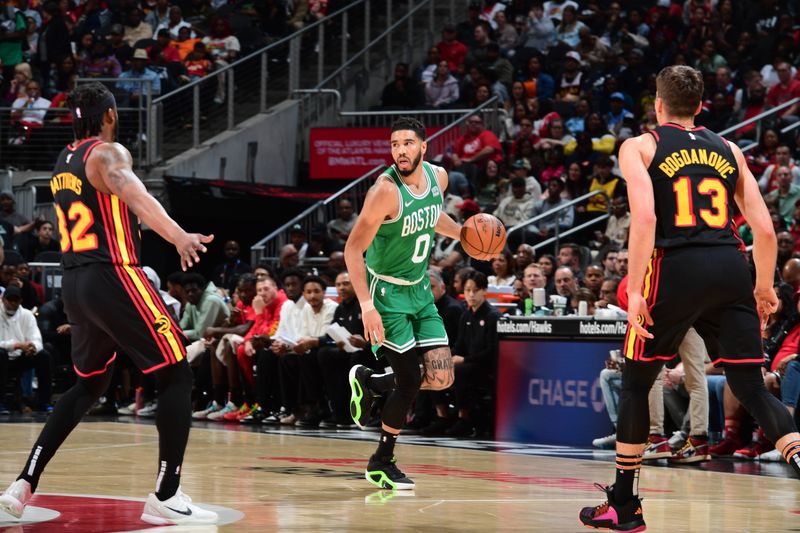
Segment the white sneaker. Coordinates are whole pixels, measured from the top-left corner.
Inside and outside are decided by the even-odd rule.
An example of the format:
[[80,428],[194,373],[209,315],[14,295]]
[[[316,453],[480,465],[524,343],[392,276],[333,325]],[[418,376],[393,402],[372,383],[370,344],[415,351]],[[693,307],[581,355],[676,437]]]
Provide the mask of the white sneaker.
[[605,437],[598,438],[593,440],[592,444],[595,448],[604,449],[611,449],[615,447],[616,441],[616,434],[612,434]]
[[219,410],[209,414],[207,417],[208,420],[217,421],[224,421],[224,415],[229,413],[238,411],[240,409],[234,403],[229,401],[223,408]]
[[222,407],[216,401],[212,401],[207,407],[207,408],[199,411],[195,411],[192,415],[192,419],[206,419],[210,414],[218,411],[222,409]]
[[157,401],[154,400],[146,404],[140,409],[138,410],[137,415],[140,417],[151,417],[155,416],[157,409]]
[[763,453],[758,456],[758,461],[773,462],[781,462],[785,460],[781,453],[778,449],[774,449],[770,451]]
[[31,488],[30,484],[24,480],[17,480],[12,483],[0,497],[0,510],[18,519],[22,517],[25,507],[32,497]]
[[191,498],[183,493],[179,488],[174,496],[162,502],[152,492],[148,496],[140,519],[147,523],[157,525],[181,525],[204,524],[214,524],[218,519],[217,513],[203,509],[193,504]]
[[688,437],[685,432],[678,430],[680,431],[675,431],[668,441],[669,446],[674,450],[682,447],[685,443]]
[[118,408],[117,413],[118,415],[127,416],[132,416],[137,414],[136,403],[134,402],[124,407]]

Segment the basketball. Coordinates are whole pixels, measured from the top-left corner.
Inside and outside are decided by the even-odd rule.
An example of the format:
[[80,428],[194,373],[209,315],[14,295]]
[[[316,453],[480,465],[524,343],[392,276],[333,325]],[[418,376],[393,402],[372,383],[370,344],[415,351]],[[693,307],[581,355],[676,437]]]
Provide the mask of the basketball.
[[466,253],[475,259],[487,261],[501,254],[506,244],[506,230],[501,221],[493,215],[485,213],[481,213],[471,217],[464,222],[461,232],[461,244]]

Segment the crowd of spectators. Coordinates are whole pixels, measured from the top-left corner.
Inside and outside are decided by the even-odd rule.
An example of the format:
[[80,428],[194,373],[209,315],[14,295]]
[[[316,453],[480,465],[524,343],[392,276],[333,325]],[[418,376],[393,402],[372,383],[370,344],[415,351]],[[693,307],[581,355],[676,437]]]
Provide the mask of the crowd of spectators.
[[[231,63],[240,55],[281,38],[328,14],[329,9],[337,9],[340,0],[83,0],[10,0],[0,12],[0,107],[11,107],[11,133],[1,141],[13,145],[29,144],[36,131],[44,127],[52,128],[53,138],[58,125],[69,127],[72,118],[66,111],[66,95],[74,86],[76,78],[116,78],[119,82],[105,81],[114,92],[120,107],[138,107],[145,94],[162,95]],[[218,76],[213,93],[213,103],[225,103],[225,74]]]

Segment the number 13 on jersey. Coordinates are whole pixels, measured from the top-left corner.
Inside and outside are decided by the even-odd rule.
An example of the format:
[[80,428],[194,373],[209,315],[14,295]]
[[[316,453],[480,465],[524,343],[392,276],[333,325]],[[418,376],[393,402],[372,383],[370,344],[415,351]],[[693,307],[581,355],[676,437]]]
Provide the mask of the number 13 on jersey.
[[[93,250],[98,247],[98,239],[96,234],[86,232],[94,224],[94,220],[91,210],[83,202],[75,201],[70,206],[66,215],[59,205],[56,205],[56,211],[58,222],[58,226],[60,237],[60,245],[62,253],[67,253],[71,248],[73,252],[83,252]],[[67,220],[74,222],[71,231],[68,227]]]
[[[697,192],[704,196],[710,196],[711,202],[711,209],[699,209],[698,213],[701,218],[710,228],[724,228],[728,223],[728,197],[727,190],[722,182],[717,178],[705,178],[697,184]],[[673,185],[673,190],[676,195],[676,202],[675,227],[694,227],[697,223],[692,197],[692,183],[689,177],[684,176],[678,178]]]

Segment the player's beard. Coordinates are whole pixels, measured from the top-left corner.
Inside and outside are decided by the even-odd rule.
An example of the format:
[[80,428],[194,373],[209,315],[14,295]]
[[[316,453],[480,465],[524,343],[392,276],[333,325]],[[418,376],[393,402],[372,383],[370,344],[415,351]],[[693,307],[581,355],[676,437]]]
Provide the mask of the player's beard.
[[409,170],[404,170],[400,169],[399,164],[395,161],[398,171],[402,177],[406,177],[410,176],[417,168],[420,163],[422,154],[420,150],[417,156],[413,161]]

